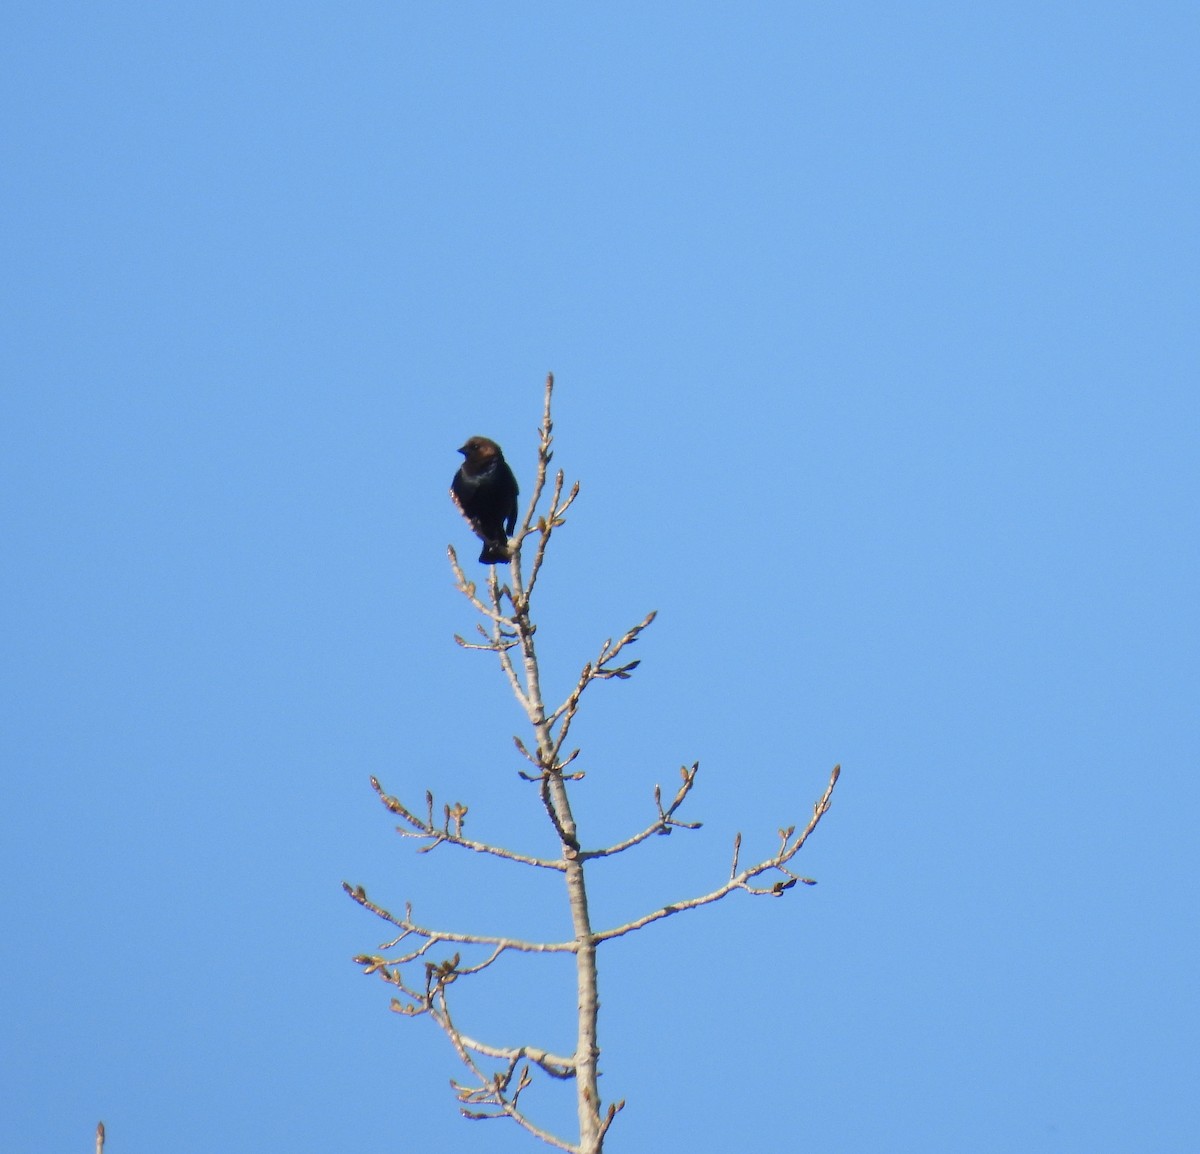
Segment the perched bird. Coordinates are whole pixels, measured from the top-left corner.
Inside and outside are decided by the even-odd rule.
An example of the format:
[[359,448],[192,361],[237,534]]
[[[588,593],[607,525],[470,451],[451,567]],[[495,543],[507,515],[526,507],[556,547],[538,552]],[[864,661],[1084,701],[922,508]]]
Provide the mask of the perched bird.
[[458,451],[466,458],[452,480],[451,494],[462,513],[484,545],[478,561],[486,564],[509,563],[510,557],[507,537],[513,533],[517,516],[518,485],[499,445],[486,437],[472,436]]

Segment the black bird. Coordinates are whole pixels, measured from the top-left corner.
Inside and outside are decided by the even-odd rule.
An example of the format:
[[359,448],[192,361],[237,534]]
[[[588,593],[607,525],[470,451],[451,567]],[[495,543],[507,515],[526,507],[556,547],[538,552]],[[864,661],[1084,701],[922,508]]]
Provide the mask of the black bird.
[[472,436],[458,451],[466,458],[452,480],[451,494],[462,513],[484,545],[478,561],[486,564],[509,563],[510,557],[507,538],[513,533],[517,516],[518,485],[499,445],[486,437]]

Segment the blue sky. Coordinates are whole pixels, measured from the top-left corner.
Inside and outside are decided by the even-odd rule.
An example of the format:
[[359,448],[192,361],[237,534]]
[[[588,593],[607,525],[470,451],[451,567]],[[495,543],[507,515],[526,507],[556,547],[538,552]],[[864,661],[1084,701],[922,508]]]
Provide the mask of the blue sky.
[[[429,1023],[400,1020],[349,960],[387,935],[340,892],[343,878],[446,926],[562,936],[565,913],[557,886],[451,850],[415,857],[367,786],[469,804],[471,831],[539,853],[553,849],[510,742],[522,721],[493,663],[451,643],[473,623],[444,562],[447,542],[474,554],[445,492],[466,435],[498,439],[529,489],[544,372],[557,373],[557,461],[583,490],[538,591],[547,694],[562,695],[602,641],[658,608],[633,681],[596,685],[575,729],[588,775],[574,794],[585,841],[617,840],[648,822],[653,784],[701,761],[687,816],[705,825],[596,868],[595,916],[608,925],[723,879],[734,831],[766,854],[780,825],[805,820],[835,761],[845,767],[833,808],[797,863],[821,884],[777,901],[739,897],[611,944],[601,956],[603,1093],[628,1099],[611,1150],[1193,1151],[1200,1145],[1197,902],[1197,226],[1200,20],[1193,5],[605,5],[140,5],[19,5],[2,38],[0,515],[4,545],[3,839],[5,1146],[14,1150],[84,1150],[103,1117],[110,1151],[531,1150],[538,1145],[507,1124],[459,1121],[448,1085],[458,1062]],[[462,995],[478,1032],[570,1048],[572,979],[550,963],[530,963]],[[550,1123],[571,1115],[551,1087],[530,1108]]]

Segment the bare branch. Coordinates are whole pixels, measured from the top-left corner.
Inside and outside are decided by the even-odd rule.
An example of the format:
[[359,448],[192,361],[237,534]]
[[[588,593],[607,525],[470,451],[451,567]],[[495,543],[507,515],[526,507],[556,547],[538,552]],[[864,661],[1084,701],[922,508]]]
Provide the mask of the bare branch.
[[[643,630],[649,626],[655,619],[657,615],[657,610],[652,610],[641,622],[634,626],[613,646],[610,641],[606,641],[600,656],[599,665],[604,666],[613,660],[622,650],[626,646],[635,642]],[[617,675],[608,672],[607,676]]]
[[429,929],[416,924],[411,919],[411,906],[406,906],[405,918],[399,918],[369,899],[364,888],[343,882],[343,889],[354,901],[405,932],[429,941],[430,945],[442,942],[462,944],[499,946],[503,949],[529,953],[569,953],[577,950],[577,943],[573,941],[553,943],[531,942],[518,939]]
[[563,495],[565,479],[561,470],[556,473],[548,511],[539,517],[538,512],[549,475],[549,467],[552,460],[553,426],[551,407],[554,382],[553,374],[548,374],[545,383],[542,421],[539,428],[539,441],[535,479],[527,509],[519,527],[509,542],[510,553],[516,558],[528,536],[536,534],[538,541],[529,572],[528,581],[521,593],[508,593],[514,612],[527,612],[529,600],[541,569],[549,541],[554,529],[565,523],[564,514],[578,495],[580,485],[576,481],[564,500]]
[[555,486],[549,513],[538,522],[539,539],[525,592],[525,607],[527,605],[543,563],[547,546],[554,529],[565,524],[564,514],[579,494],[581,484],[575,481],[566,499],[562,500],[561,496],[564,483],[564,474],[560,469],[556,475]]
[[699,764],[697,761],[691,768],[681,767],[683,783],[670,805],[664,810],[661,803],[661,787],[655,786],[655,801],[659,816],[658,820],[639,833],[615,845],[603,849],[583,851],[579,856],[584,860],[611,856],[629,849],[656,834],[669,835],[672,828],[696,829],[703,827],[701,822],[688,823],[675,820],[673,816],[690,792],[695,782]]
[[541,1048],[529,1046],[509,1047],[497,1047],[480,1042],[464,1034],[458,1033],[458,1038],[464,1047],[483,1056],[514,1061],[528,1059],[549,1075],[560,1080],[567,1080],[574,1077],[575,1062],[574,1058],[555,1055]]
[[484,644],[469,643],[458,634],[454,634],[453,637],[456,643],[461,647],[469,650],[490,651],[502,652],[512,648],[518,644],[518,640],[514,638],[498,641],[489,641]]
[[547,375],[544,389],[543,414],[539,432],[538,468],[534,487],[528,509],[514,538],[518,545],[529,531],[545,484],[548,466],[552,456],[551,450],[553,423],[551,415],[551,406],[554,378],[552,373]]
[[500,1047],[481,1042],[462,1033],[451,1018],[444,988],[439,991],[435,1017],[439,1024],[449,1034],[456,1047],[466,1049],[483,1056],[510,1062],[510,1074],[516,1063],[527,1059],[556,1079],[565,1080],[574,1076],[575,1058],[555,1055],[541,1048],[532,1046]]
[[[565,870],[565,861],[537,858],[483,842],[479,842],[462,836],[462,821],[468,809],[457,802],[456,809],[447,808],[447,822],[440,827],[433,824],[432,815],[428,821],[418,818],[396,798],[386,793],[376,777],[372,776],[370,782],[385,807],[413,827],[413,831],[397,828],[401,836],[428,840],[428,844],[422,846],[419,852],[429,852],[441,844],[451,844],[476,852],[535,867],[560,871]],[[456,828],[452,831],[450,827],[451,818],[457,814]],[[427,794],[431,812],[433,795]]]
[[617,677],[623,679],[640,663],[636,661],[614,669],[608,665],[626,646],[635,642],[640,634],[657,616],[657,610],[650,612],[641,622],[631,628],[614,646],[610,637],[603,645],[596,661],[585,665],[576,686],[568,697],[547,719],[552,725],[565,715],[574,713],[585,688],[593,680]]
[[[525,1053],[524,1048],[509,1049],[503,1053],[488,1054],[492,1047],[481,1047],[460,1033],[451,1018],[444,990],[440,990],[432,1013],[438,1023],[448,1035],[460,1058],[479,1082],[478,1086],[468,1087],[450,1080],[461,1105],[460,1112],[471,1120],[484,1120],[500,1117],[510,1117],[530,1133],[553,1146],[577,1154],[581,1148],[568,1143],[533,1123],[518,1106],[519,1095],[531,1084],[528,1062],[522,1066],[516,1087],[508,1094],[513,1076],[523,1059],[527,1057],[556,1077],[566,1078],[574,1075],[565,1068],[569,1060],[553,1060],[541,1050],[538,1057]],[[486,1075],[472,1056],[472,1051],[490,1056],[504,1058],[507,1063],[503,1072]],[[484,1106],[493,1108],[483,1110],[467,1109],[466,1106]],[[548,1068],[556,1065],[560,1068],[556,1072]]]
[[607,1111],[606,1116],[600,1128],[599,1137],[602,1143],[604,1137],[618,1113],[623,1110],[626,1104],[623,1098],[620,1101],[610,1104]]
[[656,617],[658,611],[651,611],[641,622],[634,626],[614,645],[611,639],[606,640],[596,661],[585,664],[575,687],[565,701],[548,718],[548,725],[560,724],[553,746],[553,754],[556,759],[565,741],[585,689],[592,681],[614,678],[627,679],[640,662],[636,661],[614,668],[610,663],[626,646],[635,642],[640,634]]
[[[834,767],[823,797],[815,804],[813,817],[801,833],[793,842],[783,841],[776,855],[733,875],[725,884],[706,894],[679,902],[669,904],[639,918],[612,929],[595,933],[595,939],[598,943],[619,937],[674,914],[704,906],[720,900],[736,889],[742,889],[756,895],[779,896],[799,881],[809,884],[816,884],[812,879],[798,878],[782,868],[802,847],[829,807],[833,790],[840,774],[840,765]],[[757,888],[746,884],[752,879],[771,869],[778,869],[789,877],[790,881],[777,883],[769,888]],[[739,834],[735,844],[735,870],[740,842]]]
[[[499,611],[497,607],[487,605],[478,597],[476,583],[467,579],[458,561],[455,548],[451,545],[446,548],[457,582],[457,588],[472,604],[480,614],[502,626],[512,624],[511,619]],[[491,575],[494,582],[494,570]]]

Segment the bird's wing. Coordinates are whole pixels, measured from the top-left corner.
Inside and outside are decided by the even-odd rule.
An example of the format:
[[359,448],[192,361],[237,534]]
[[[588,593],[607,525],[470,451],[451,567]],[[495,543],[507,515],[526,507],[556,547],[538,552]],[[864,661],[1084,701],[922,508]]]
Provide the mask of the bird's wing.
[[450,489],[450,496],[455,506],[463,517],[474,526],[474,521],[467,513],[464,507],[460,493],[460,476],[456,473],[452,481]]
[[464,507],[458,489],[459,476],[456,474],[450,490],[450,495],[459,512],[467,522],[474,534],[482,540],[487,541],[487,535],[483,530],[478,519],[470,515]]
[[514,531],[519,510],[518,506],[519,488],[515,476],[506,463],[506,467],[512,486],[510,507],[505,520],[505,527],[506,535],[511,537]]

